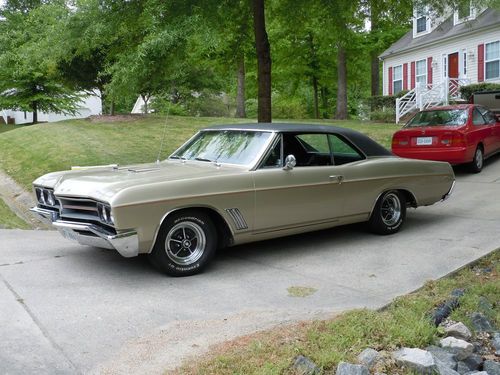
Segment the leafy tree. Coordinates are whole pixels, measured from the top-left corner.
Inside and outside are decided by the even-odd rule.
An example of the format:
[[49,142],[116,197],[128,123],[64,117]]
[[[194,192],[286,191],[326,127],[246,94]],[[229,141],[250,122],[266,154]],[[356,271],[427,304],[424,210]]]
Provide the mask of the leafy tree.
[[36,4],[35,8],[28,10],[24,7],[18,10],[13,9],[13,2],[8,2],[2,12],[4,19],[0,26],[0,107],[6,109],[15,109],[33,112],[33,123],[38,122],[38,111],[61,113],[76,113],[82,97],[61,83],[61,78],[58,74],[55,60],[49,36],[52,27],[67,16],[68,10],[62,3],[44,4]]

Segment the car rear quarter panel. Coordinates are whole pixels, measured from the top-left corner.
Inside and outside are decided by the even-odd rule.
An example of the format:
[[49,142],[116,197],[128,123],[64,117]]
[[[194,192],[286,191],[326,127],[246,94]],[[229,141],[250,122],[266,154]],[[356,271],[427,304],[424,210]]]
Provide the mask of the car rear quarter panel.
[[453,170],[448,163],[390,157],[388,158],[373,158],[351,165],[345,165],[344,174],[344,190],[346,206],[343,212],[347,215],[352,215],[363,212],[370,214],[378,197],[384,192],[390,190],[405,190],[412,194],[418,206],[433,204],[441,199],[451,188],[454,178]]

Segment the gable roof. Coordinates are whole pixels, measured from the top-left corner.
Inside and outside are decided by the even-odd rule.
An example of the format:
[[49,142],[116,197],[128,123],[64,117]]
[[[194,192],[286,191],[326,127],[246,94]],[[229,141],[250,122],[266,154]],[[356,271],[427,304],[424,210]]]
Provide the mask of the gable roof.
[[404,36],[393,44],[378,57],[384,59],[392,55],[403,53],[429,44],[474,32],[484,28],[495,26],[500,26],[500,10],[489,8],[480,14],[473,20],[454,25],[454,19],[453,14],[430,33],[413,39],[413,30],[408,31]]

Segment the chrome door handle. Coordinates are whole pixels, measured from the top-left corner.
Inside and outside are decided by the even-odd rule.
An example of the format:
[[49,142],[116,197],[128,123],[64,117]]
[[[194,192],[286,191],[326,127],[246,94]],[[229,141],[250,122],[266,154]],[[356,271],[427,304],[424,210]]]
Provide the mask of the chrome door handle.
[[332,175],[330,176],[329,177],[329,178],[332,182],[341,184],[344,178],[344,176],[340,175]]

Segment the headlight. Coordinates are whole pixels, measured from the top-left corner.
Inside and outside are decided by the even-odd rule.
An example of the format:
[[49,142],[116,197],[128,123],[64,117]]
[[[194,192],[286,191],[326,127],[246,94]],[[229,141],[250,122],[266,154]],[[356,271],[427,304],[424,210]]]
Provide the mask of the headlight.
[[54,194],[53,190],[45,188],[37,187],[36,186],[35,191],[37,200],[39,204],[46,206],[56,207],[57,205],[57,200]]
[[98,210],[100,221],[108,225],[114,225],[114,218],[112,214],[111,213],[111,207],[102,203],[98,203]]

